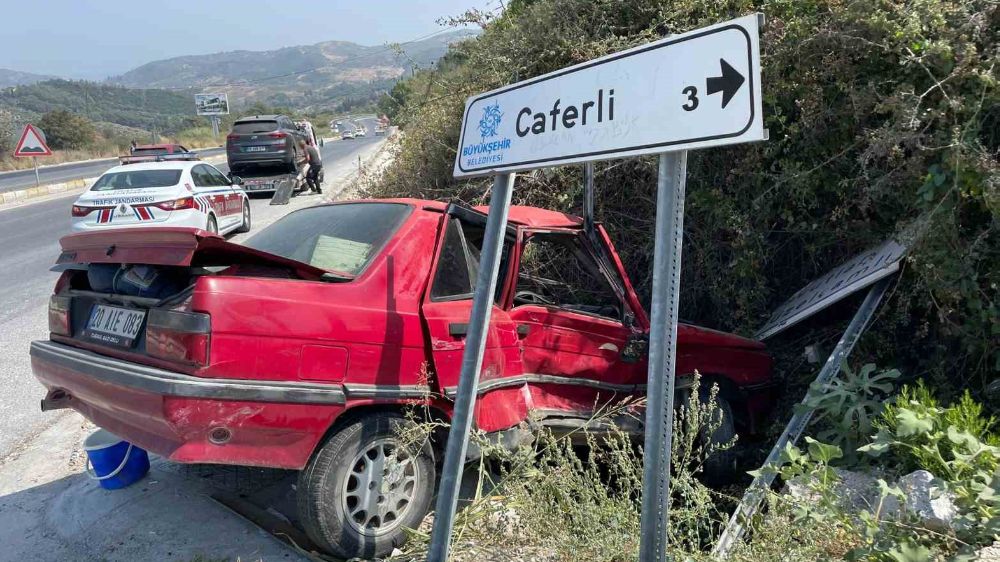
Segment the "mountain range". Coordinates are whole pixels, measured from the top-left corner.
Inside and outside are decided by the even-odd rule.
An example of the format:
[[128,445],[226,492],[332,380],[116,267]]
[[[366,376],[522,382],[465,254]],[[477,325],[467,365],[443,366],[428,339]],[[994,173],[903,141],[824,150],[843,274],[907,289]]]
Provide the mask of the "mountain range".
[[0,68],[0,88],[6,88],[16,86],[36,83],[42,81],[59,78],[55,76],[36,74],[32,73]]
[[339,98],[371,94],[373,90],[383,89],[410,69],[430,66],[444,55],[451,43],[473,36],[476,32],[469,30],[457,30],[438,34],[424,39],[391,46],[366,46],[344,41],[331,41],[266,51],[239,50],[205,55],[184,56],[150,62],[118,76],[107,79],[109,83],[134,88],[154,88],[228,92],[232,103],[237,107],[247,102],[258,101],[268,104],[301,107],[321,106]]

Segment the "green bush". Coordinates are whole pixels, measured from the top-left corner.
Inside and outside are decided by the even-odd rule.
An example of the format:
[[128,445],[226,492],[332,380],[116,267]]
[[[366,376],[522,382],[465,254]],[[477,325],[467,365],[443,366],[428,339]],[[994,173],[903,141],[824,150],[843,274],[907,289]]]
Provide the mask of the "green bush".
[[899,395],[884,410],[876,425],[879,429],[870,443],[858,450],[883,458],[883,462],[902,472],[918,469],[927,470],[940,480],[942,488],[954,494],[956,505],[959,509],[958,534],[961,539],[972,544],[990,544],[1000,533],[1000,448],[997,437],[992,431],[996,419],[983,415],[982,408],[966,393],[955,403],[947,407],[940,406],[932,393],[922,384],[915,387],[904,387]]
[[84,117],[64,110],[54,110],[43,115],[38,124],[46,136],[46,141],[51,149],[77,149],[86,148],[93,144],[96,138],[97,132],[92,122]]
[[[997,299],[1000,276],[1000,133],[1000,90],[996,79],[1000,6],[988,0],[881,0],[845,3],[833,0],[533,0],[515,0],[495,19],[473,11],[464,20],[483,24],[484,34],[454,46],[447,66],[418,74],[379,107],[392,111],[406,132],[395,164],[368,196],[411,196],[486,202],[489,180],[457,181],[451,177],[465,97],[676,33],[759,10],[767,16],[761,41],[765,123],[771,136],[768,142],[694,152],[690,154],[681,316],[712,327],[751,334],[776,305],[823,272],[888,237],[905,232],[914,234],[903,277],[857,353],[871,360],[923,376],[950,394],[969,387],[977,397],[1000,370],[1000,310]],[[656,164],[650,157],[597,165],[597,215],[607,226],[643,299],[649,302]],[[518,177],[514,201],[580,214],[583,176],[577,167],[540,170]]]

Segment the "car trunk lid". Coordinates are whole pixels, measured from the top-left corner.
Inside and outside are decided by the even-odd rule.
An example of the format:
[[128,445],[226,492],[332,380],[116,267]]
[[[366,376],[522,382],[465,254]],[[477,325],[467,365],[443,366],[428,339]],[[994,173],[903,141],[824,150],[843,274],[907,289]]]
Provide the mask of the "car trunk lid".
[[300,278],[308,280],[325,280],[331,276],[330,272],[314,266],[227,241],[220,236],[201,230],[177,227],[162,227],[141,229],[111,229],[104,231],[83,232],[65,236],[60,240],[61,252],[57,260],[57,265],[80,264],[136,264],[183,267],[235,266],[239,265],[273,267],[290,270]]

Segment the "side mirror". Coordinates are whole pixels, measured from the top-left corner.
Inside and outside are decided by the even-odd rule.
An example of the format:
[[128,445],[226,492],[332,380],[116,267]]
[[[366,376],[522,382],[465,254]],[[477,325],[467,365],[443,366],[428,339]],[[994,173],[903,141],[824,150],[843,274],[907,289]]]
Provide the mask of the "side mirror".
[[235,185],[243,185],[244,181],[240,176],[237,176],[230,174],[229,178],[231,183]]
[[648,333],[634,333],[629,335],[626,340],[624,348],[621,352],[621,360],[625,363],[637,363],[644,359],[648,356],[648,351],[649,337]]

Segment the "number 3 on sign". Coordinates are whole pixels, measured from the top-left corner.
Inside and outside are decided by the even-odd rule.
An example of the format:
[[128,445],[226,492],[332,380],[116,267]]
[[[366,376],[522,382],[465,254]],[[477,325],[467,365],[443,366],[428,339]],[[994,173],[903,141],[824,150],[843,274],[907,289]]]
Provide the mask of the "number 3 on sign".
[[689,111],[693,111],[698,107],[699,101],[697,97],[697,88],[693,86],[688,86],[681,92],[687,96],[688,101],[682,106],[684,110]]

